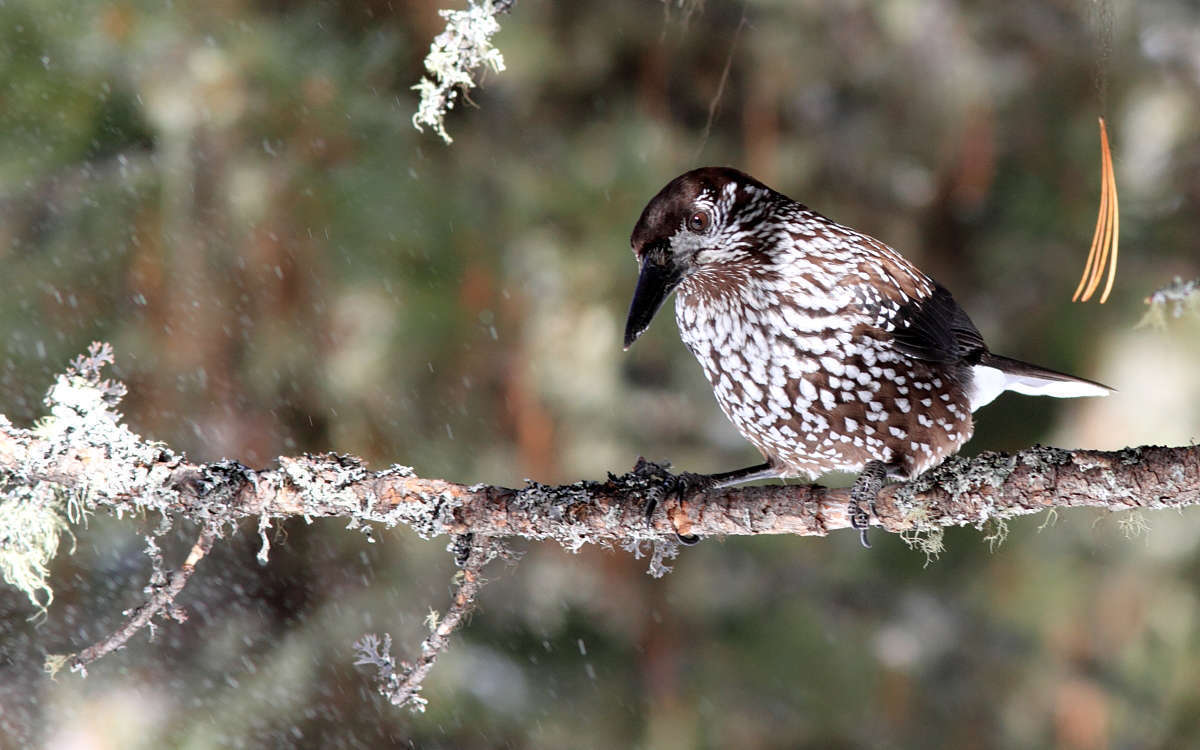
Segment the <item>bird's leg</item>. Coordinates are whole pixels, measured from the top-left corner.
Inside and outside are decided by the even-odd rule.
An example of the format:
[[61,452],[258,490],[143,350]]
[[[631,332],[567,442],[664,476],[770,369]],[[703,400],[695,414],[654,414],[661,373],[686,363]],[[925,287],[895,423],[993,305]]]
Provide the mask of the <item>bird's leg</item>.
[[[675,495],[681,507],[692,496],[710,489],[719,489],[750,481],[778,476],[779,472],[768,461],[764,463],[736,470],[705,475],[689,472],[682,472],[668,477],[665,496]],[[693,545],[699,541],[699,537],[695,535],[676,534],[680,544]],[[656,508],[658,499],[652,497],[646,507],[647,521]]]
[[889,465],[881,461],[875,460],[867,463],[851,488],[851,498],[848,509],[848,513],[852,527],[860,531],[860,539],[863,546],[869,549],[868,531],[871,516],[874,512],[876,498],[890,469]]
[[649,522],[661,500],[673,494],[682,500],[692,495],[709,489],[729,486],[737,483],[775,475],[770,473],[760,476],[759,472],[768,468],[769,464],[765,463],[742,469],[709,475],[687,472],[674,475],[668,473],[662,476],[663,484],[661,492],[650,492],[644,504],[644,514]]
[[780,472],[769,461],[756,465],[736,470],[709,475],[707,478],[712,481],[705,489],[719,489],[761,479],[774,478],[778,477]]

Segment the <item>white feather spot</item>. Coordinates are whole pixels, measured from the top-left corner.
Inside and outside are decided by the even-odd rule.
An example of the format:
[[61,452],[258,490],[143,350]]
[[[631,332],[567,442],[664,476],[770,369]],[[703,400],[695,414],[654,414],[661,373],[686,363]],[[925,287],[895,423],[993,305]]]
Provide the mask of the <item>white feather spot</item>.
[[827,356],[821,358],[821,364],[826,370],[834,375],[840,376],[844,374],[845,370],[840,360]]
[[802,396],[810,403],[817,399],[817,390],[809,380],[800,380],[800,391]]

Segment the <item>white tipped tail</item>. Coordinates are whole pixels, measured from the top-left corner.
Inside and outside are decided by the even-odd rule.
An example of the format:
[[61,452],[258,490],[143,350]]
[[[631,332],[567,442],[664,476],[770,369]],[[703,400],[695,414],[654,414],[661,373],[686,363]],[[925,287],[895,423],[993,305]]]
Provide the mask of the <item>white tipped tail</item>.
[[1002,391],[1009,390],[1027,395],[1065,398],[1107,396],[1113,389],[1102,384],[1033,365],[1013,359],[990,354],[984,356],[980,363],[972,367],[973,376],[968,395],[971,409],[973,411],[993,401]]

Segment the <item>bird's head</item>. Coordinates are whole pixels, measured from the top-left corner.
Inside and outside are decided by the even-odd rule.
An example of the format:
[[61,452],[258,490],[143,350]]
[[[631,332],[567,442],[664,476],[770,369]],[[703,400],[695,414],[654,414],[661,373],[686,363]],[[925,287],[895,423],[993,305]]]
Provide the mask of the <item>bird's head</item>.
[[732,168],[707,167],[688,172],[672,180],[645,207],[632,233],[631,245],[639,267],[639,276],[626,324],[624,344],[627,350],[647,327],[670,293],[691,274],[723,264],[731,264],[749,258],[755,245],[751,226],[775,193],[750,176]]

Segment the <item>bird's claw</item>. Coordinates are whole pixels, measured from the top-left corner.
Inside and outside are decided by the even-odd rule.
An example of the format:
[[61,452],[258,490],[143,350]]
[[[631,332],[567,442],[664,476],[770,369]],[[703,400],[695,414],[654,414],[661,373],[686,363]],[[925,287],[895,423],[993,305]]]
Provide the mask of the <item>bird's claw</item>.
[[870,517],[874,512],[874,502],[869,500],[867,509],[864,509],[857,499],[852,499],[849,506],[848,513],[852,528],[858,529],[860,533],[860,541],[863,547],[867,549],[872,548],[868,537],[868,532],[870,525]]
[[[713,485],[714,481],[709,475],[698,474],[690,472],[682,472],[672,477],[671,485],[667,492],[667,496],[674,495],[681,507],[691,497],[707,490]],[[679,543],[688,546],[697,544],[700,540],[700,536],[692,534],[682,534],[676,531],[676,538]]]
[[[713,484],[710,476],[688,472],[683,472],[677,475],[667,473],[660,485],[652,485],[647,494],[643,510],[647,523],[653,526],[653,513],[669,498],[674,496],[681,506],[692,496],[709,488]],[[690,546],[700,542],[700,536],[691,534],[682,534],[676,531],[677,541],[681,544]]]
[[864,548],[871,549],[868,537],[871,516],[875,514],[875,501],[889,469],[883,462],[874,461],[868,463],[851,488],[851,497],[848,509],[848,515],[852,527],[860,531],[860,541]]
[[660,503],[669,495],[672,485],[673,477],[667,468],[669,464],[662,465],[647,461],[643,457],[639,457],[632,473],[639,478],[644,488],[644,496],[643,514],[647,524],[652,525],[652,518]]

